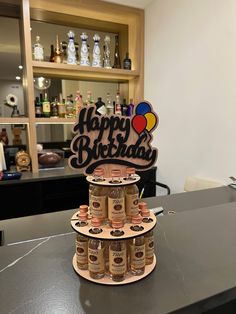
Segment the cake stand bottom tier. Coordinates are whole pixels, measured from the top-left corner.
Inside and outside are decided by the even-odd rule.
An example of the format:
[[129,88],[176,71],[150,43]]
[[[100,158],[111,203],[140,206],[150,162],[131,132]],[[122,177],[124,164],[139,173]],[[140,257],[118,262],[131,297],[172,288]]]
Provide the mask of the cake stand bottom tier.
[[140,280],[144,278],[150,274],[154,269],[156,265],[156,256],[154,255],[153,263],[145,266],[145,270],[144,274],[140,275],[137,275],[127,274],[125,279],[123,281],[119,282],[115,282],[110,278],[107,276],[102,277],[104,278],[98,279],[94,279],[89,276],[89,271],[87,270],[82,270],[78,268],[76,258],[76,253],[73,258],[72,263],[74,269],[77,274],[86,279],[92,282],[105,285],[122,285],[132,283]]

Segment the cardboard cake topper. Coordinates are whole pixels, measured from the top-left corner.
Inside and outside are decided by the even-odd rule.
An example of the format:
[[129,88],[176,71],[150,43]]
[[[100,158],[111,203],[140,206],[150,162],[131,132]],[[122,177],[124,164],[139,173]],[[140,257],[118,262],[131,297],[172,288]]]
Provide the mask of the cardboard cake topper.
[[159,121],[158,117],[154,112],[151,104],[147,101],[141,101],[135,108],[135,115],[129,117],[118,115],[97,115],[95,105],[85,106],[81,108],[78,114],[77,121],[73,127],[73,131],[75,135],[71,143],[71,149],[74,154],[69,157],[69,166],[75,169],[84,169],[84,175],[91,175],[97,167],[103,165],[105,172],[105,177],[110,177],[111,168],[119,168],[124,172],[127,167],[134,167],[137,171],[147,170],[155,164],[158,154],[158,149],[151,146],[153,130],[157,127]]

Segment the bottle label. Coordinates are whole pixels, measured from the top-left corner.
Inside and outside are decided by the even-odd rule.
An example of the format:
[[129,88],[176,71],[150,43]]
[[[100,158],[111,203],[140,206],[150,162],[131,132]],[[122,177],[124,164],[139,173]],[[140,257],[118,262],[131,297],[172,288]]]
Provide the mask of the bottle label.
[[40,105],[37,105],[35,108],[35,114],[39,116],[41,116],[42,113],[42,109]]
[[105,271],[104,251],[104,248],[98,249],[94,249],[88,248],[88,260],[89,262],[88,267],[89,271],[94,272],[100,272]]
[[138,194],[126,194],[125,198],[126,200],[126,215],[131,217],[136,216],[139,214],[138,200],[139,198]]
[[145,252],[146,258],[152,258],[154,254],[154,237],[153,235],[151,236],[145,236]]
[[91,208],[91,213],[93,217],[102,218],[106,218],[107,216],[107,205],[106,200],[107,200],[106,196],[97,196],[91,195],[91,200],[90,204]]
[[47,101],[43,102],[43,112],[46,113],[50,113],[50,108],[51,110],[50,106],[50,102],[45,102]]
[[116,198],[114,199],[109,197],[108,200],[108,216],[109,220],[120,219],[118,220],[123,220],[126,218],[125,211],[125,205],[124,198]]
[[112,274],[116,275],[123,274],[125,273],[127,268],[126,253],[126,249],[119,251],[114,251],[110,249],[109,252],[109,270],[111,273]]
[[81,264],[87,264],[88,260],[88,242],[82,241],[83,242],[79,241],[76,241],[76,252],[77,262]]
[[130,246],[131,258],[131,263],[133,267],[138,269],[144,267],[145,267],[145,244],[138,246],[132,245]]
[[41,47],[34,47],[34,56],[35,60],[42,60],[44,59],[43,52],[43,48]]

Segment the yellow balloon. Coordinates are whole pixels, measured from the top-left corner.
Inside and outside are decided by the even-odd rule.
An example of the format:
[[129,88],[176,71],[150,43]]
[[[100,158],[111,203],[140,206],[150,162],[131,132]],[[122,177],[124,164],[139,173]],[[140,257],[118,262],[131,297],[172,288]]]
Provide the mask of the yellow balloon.
[[151,112],[149,112],[144,115],[145,116],[147,121],[146,129],[149,133],[156,125],[157,123],[157,117]]

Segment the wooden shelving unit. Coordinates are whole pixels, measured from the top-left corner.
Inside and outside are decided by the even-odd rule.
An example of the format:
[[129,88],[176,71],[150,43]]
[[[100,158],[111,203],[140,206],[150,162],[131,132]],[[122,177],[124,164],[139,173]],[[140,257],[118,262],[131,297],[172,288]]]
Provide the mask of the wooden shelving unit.
[[[21,33],[22,43],[21,48],[24,61],[24,74],[23,83],[26,105],[27,103],[27,118],[0,118],[0,123],[27,124],[28,146],[32,162],[32,172],[37,173],[38,171],[36,124],[55,124],[59,123],[72,124],[76,121],[73,119],[51,119],[43,118],[39,119],[35,118],[33,76],[41,76],[64,79],[124,83],[128,83],[128,97],[133,99],[135,103],[143,100],[144,86],[143,78],[144,74],[143,62],[144,50],[144,10],[97,0],[57,0],[53,1],[43,0],[0,0],[0,4],[7,8],[1,12],[9,12],[16,8],[16,12],[21,12]],[[58,64],[47,62],[36,62],[32,60],[31,21],[36,21],[86,29],[119,34],[120,46],[120,54],[125,56],[125,52],[129,51],[129,55],[132,60],[132,70],[95,68],[76,66],[64,64]]]
[[139,75],[138,71],[133,70],[115,69],[108,69],[91,67],[91,66],[88,67],[76,65],[58,64],[47,62],[32,61],[33,68],[33,72],[35,76],[43,75],[44,77],[48,77],[53,78],[53,77],[65,79],[65,78],[70,79],[97,81],[112,82],[127,82],[134,79],[138,77]]

